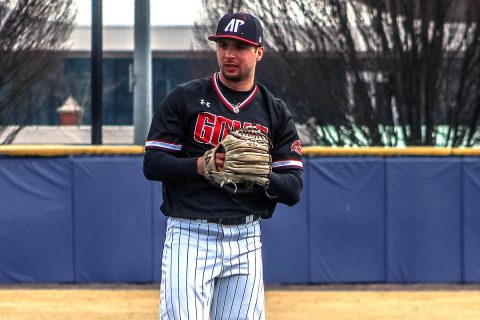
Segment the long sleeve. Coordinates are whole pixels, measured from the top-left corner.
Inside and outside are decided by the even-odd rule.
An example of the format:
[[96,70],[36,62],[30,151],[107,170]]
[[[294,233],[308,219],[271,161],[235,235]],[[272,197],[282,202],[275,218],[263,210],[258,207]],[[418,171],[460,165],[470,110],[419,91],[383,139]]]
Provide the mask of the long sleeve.
[[273,200],[291,206],[295,205],[300,199],[303,186],[303,178],[302,180],[303,170],[298,170],[292,169],[290,170],[285,170],[281,173],[272,172],[269,176],[270,183],[268,188],[266,190],[268,196],[273,198]]
[[158,150],[146,150],[144,158],[143,172],[147,179],[152,180],[166,182],[173,182],[183,180],[194,177],[199,174],[197,172],[196,162],[197,158],[179,158],[166,152]]

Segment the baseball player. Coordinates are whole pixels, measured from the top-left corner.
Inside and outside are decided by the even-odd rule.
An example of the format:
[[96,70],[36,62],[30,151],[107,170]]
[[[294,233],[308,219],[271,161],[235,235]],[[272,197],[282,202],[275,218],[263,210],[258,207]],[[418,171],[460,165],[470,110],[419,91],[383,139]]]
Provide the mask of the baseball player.
[[[162,182],[163,202],[160,209],[168,217],[166,237],[163,253],[160,295],[160,319],[265,319],[263,278],[259,219],[270,219],[277,203],[293,205],[299,201],[303,185],[302,176],[301,144],[291,115],[282,101],[276,98],[262,85],[255,81],[255,67],[264,55],[262,26],[257,18],[247,13],[231,13],[221,18],[215,34],[207,38],[215,42],[219,71],[206,78],[194,80],[178,86],[165,98],[154,115],[145,146],[144,170],[145,178]],[[242,183],[218,185],[206,178],[212,170],[206,168],[209,158],[205,156],[235,130],[249,127],[267,135],[271,145],[267,156],[270,173],[261,178],[268,183]],[[227,149],[213,152],[214,170],[225,171],[230,162]],[[250,170],[245,169],[242,174],[248,175]]]

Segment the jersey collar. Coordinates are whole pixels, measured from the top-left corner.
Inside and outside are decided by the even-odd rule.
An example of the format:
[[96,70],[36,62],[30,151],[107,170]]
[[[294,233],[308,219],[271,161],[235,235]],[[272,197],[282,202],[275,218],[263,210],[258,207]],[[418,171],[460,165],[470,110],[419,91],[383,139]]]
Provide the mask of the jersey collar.
[[254,89],[250,95],[244,100],[242,102],[235,105],[229,102],[226,98],[221,91],[218,81],[218,72],[212,76],[212,82],[216,92],[222,102],[231,110],[235,113],[239,113],[242,108],[246,105],[254,98],[258,91],[258,86],[255,82],[255,86]]

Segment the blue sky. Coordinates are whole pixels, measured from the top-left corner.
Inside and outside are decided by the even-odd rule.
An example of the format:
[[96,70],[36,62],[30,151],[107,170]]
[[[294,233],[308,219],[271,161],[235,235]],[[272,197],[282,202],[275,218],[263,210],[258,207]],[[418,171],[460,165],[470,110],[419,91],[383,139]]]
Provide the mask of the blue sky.
[[[151,10],[151,25],[186,25],[193,24],[197,18],[202,4],[202,0],[150,0]],[[106,25],[132,25],[134,20],[134,0],[103,0],[103,23]],[[83,25],[87,25],[91,24],[91,0],[74,0],[78,10],[77,17],[77,24]]]

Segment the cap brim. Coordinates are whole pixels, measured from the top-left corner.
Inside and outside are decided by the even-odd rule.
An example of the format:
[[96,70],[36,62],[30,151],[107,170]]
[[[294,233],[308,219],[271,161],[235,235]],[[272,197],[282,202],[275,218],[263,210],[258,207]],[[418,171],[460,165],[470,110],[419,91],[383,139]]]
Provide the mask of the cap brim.
[[219,35],[213,35],[208,37],[208,39],[212,41],[216,41],[219,39],[223,38],[227,38],[237,40],[248,43],[249,44],[257,46],[261,46],[261,44],[245,39],[241,37],[225,34],[226,35],[221,34]]

